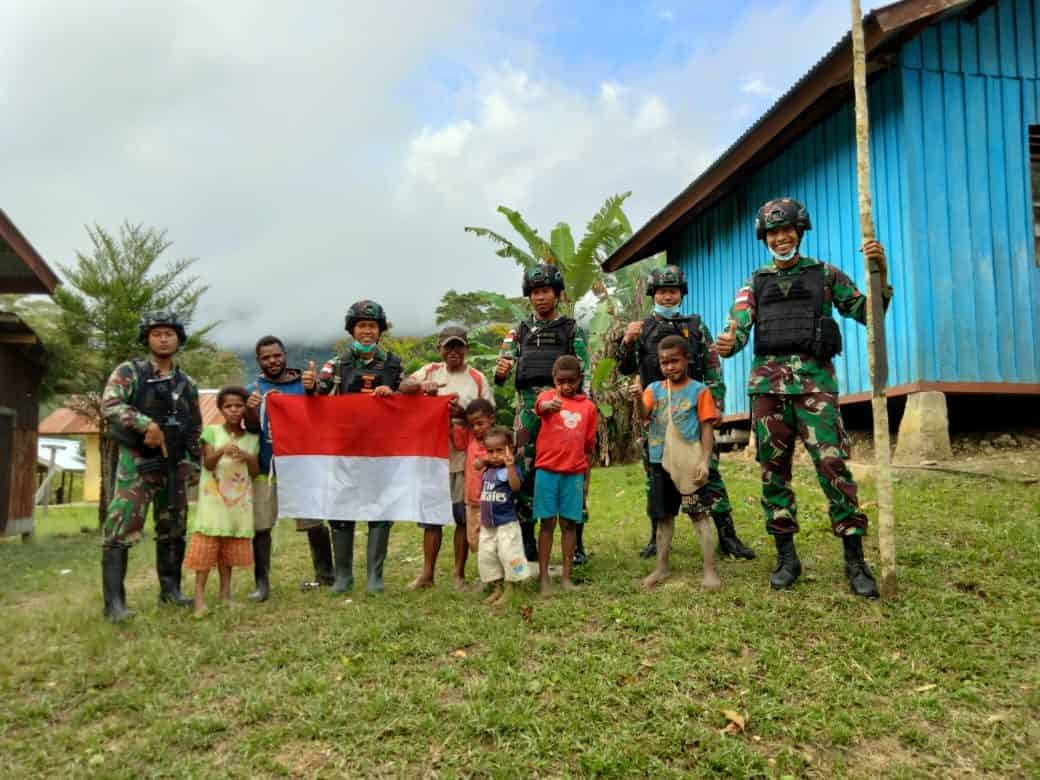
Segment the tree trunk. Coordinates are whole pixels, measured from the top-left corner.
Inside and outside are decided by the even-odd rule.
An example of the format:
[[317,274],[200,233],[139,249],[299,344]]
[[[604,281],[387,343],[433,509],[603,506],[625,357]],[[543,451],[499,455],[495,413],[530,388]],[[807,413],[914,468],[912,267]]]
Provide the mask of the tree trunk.
[[[886,393],[887,357],[885,346],[885,329],[880,270],[865,259],[866,277],[869,281],[867,328],[868,353],[872,390],[872,403],[878,501],[878,535],[881,563],[880,594],[885,598],[896,596],[895,525],[890,460],[891,456]],[[853,76],[855,95],[858,189],[861,233],[864,242],[875,238],[870,175],[869,137],[869,115],[866,82],[866,57],[860,0],[850,0],[852,20],[851,34],[853,47]]]

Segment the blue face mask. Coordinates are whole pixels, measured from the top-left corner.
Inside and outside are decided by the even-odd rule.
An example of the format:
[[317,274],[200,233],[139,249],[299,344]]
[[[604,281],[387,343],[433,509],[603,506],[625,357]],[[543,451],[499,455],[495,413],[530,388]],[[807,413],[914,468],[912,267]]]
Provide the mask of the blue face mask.
[[658,304],[654,304],[654,313],[666,319],[672,319],[681,316],[680,306],[665,306]]
[[786,262],[794,258],[798,251],[798,247],[797,246],[785,254],[780,254],[776,252],[771,249],[770,251],[774,258],[775,259],[781,262]]

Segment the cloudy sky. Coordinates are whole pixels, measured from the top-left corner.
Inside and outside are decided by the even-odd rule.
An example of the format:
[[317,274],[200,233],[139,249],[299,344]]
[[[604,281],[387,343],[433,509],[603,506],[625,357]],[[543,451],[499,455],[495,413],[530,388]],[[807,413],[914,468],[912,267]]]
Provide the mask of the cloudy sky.
[[696,176],[848,29],[848,4],[837,0],[770,0],[766,2],[564,0],[514,3],[468,0],[352,2],[148,2],[0,0],[0,102],[4,107],[0,146],[5,150],[0,205],[55,268],[88,245],[84,224],[96,223],[115,230],[123,220],[162,227],[174,243],[170,255],[199,258],[196,269],[210,286],[198,315],[224,322],[216,337],[227,346],[252,343],[263,331],[311,341],[338,335],[346,305],[363,296],[382,301],[399,330],[412,333],[432,328],[434,306],[446,288],[518,291],[517,270],[462,227],[473,224],[510,232],[496,206],[517,207],[545,236],[559,219],[579,229],[609,194],[633,189],[628,211],[634,225],[641,224]]

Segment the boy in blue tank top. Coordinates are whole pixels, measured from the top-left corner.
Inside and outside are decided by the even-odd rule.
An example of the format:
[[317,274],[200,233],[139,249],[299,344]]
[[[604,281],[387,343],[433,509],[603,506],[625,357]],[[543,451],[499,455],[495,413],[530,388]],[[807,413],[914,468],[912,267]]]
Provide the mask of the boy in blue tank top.
[[493,589],[485,604],[497,604],[509,594],[513,583],[525,580],[528,575],[528,566],[516,509],[516,498],[522,487],[523,473],[516,461],[512,444],[512,431],[501,426],[495,426],[488,431],[483,442],[486,452],[481,488],[478,566],[481,580]]
[[[658,348],[660,367],[665,380],[653,382],[641,392],[641,403],[636,405],[645,421],[649,420],[648,447],[650,470],[650,488],[648,506],[657,529],[657,564],[655,570],[641,582],[647,590],[656,586],[669,575],[669,559],[677,512],[681,509],[691,517],[701,546],[704,561],[703,586],[713,591],[721,586],[715,563],[713,539],[707,521],[709,503],[703,495],[714,444],[713,427],[719,420],[718,411],[710,392],[704,384],[690,378],[687,373],[691,348],[687,339],[673,335],[662,339]],[[676,429],[669,435],[669,425]]]

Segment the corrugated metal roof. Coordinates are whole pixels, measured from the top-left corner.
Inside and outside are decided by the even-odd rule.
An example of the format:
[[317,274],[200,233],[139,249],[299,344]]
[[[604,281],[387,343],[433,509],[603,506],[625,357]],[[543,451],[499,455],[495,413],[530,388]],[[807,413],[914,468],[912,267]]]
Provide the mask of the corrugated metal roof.
[[[777,136],[801,118],[807,112],[789,104],[803,90],[814,87],[820,92],[809,105],[814,105],[835,87],[851,80],[851,32],[847,32],[800,78],[782,95],[707,168],[687,187],[649,220],[627,241],[602,263],[605,271],[612,271],[661,251],[666,233],[685,221],[694,210],[714,195],[727,180],[739,172],[747,175],[759,166],[750,165],[752,170],[741,170],[749,161],[740,164],[722,181],[710,187],[705,187],[725,167],[733,165],[738,153],[744,153],[749,159],[765,150]],[[870,26],[867,45],[868,57],[911,25],[921,23],[953,9],[989,3],[993,0],[903,0],[872,11],[864,19],[864,27]],[[847,73],[835,84],[832,71],[840,56],[848,60]],[[779,120],[783,123],[765,141],[754,138],[768,124]],[[782,117],[786,110],[791,115]]]

